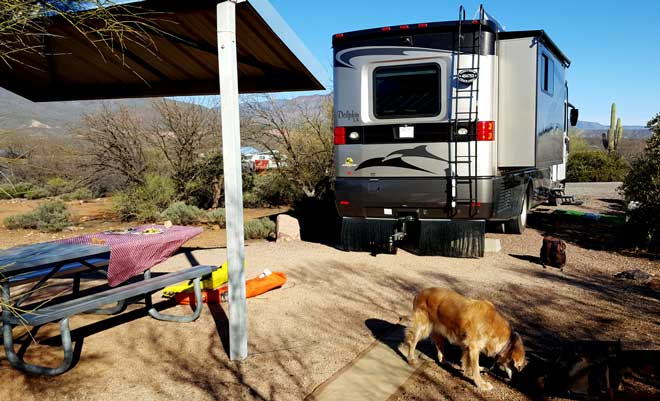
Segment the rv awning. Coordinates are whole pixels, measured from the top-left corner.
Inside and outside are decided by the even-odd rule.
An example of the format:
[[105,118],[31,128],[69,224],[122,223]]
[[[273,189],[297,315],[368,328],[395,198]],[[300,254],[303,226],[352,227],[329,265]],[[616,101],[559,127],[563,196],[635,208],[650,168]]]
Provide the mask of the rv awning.
[[[44,41],[46,56],[25,53],[19,56],[20,63],[0,64],[0,86],[35,102],[74,100],[219,94],[216,19],[216,5],[223,0],[147,0],[129,4],[149,12],[144,17],[149,24],[158,28],[158,32],[151,34],[154,44],[151,49],[129,44],[124,53],[112,55],[104,46],[96,47],[73,27],[60,19],[54,19],[48,29],[49,37]],[[325,79],[323,69],[267,1],[255,0],[236,4],[236,22],[239,92],[244,93],[313,90],[324,89],[319,81]]]

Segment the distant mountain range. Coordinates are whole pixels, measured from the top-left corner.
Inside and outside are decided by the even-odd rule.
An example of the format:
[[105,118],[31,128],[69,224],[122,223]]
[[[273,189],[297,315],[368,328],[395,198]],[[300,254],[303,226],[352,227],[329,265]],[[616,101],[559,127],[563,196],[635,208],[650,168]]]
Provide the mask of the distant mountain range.
[[[596,122],[582,121],[578,121],[577,128],[582,130],[582,135],[586,137],[600,137],[603,133],[607,133],[609,129],[609,125],[604,125]],[[625,138],[642,139],[649,137],[651,133],[649,129],[643,126],[623,126]]]
[[[33,103],[0,87],[0,131],[9,131],[21,133],[52,135],[61,135],[69,133],[71,127],[79,123],[82,115],[97,110],[103,102],[99,101],[83,101],[61,102]],[[146,108],[149,101],[143,99],[112,101],[113,103],[122,104],[135,109]]]
[[[46,135],[66,135],[71,132],[71,128],[79,123],[83,114],[93,112],[101,106],[102,101],[81,101],[63,102],[33,103],[4,89],[0,88],[0,132],[7,131],[29,134]],[[329,95],[313,95],[277,100],[283,102],[288,113],[296,114],[300,111],[293,105],[293,101],[302,103],[305,108],[313,109],[321,106],[323,99]],[[577,128],[583,131],[583,135],[587,137],[598,137],[610,127],[596,122],[579,121]],[[123,105],[135,110],[149,113],[149,99],[132,99],[130,100],[112,100],[112,104]],[[624,126],[624,138],[645,138],[650,135],[650,131],[642,126]]]

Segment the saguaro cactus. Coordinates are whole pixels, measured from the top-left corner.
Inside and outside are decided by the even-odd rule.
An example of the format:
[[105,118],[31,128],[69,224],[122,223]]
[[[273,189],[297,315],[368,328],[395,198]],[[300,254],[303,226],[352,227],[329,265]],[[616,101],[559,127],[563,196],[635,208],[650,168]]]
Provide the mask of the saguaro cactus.
[[611,118],[610,127],[608,133],[608,151],[611,152],[615,150],[616,148],[615,139],[616,131],[615,133],[616,113],[616,103],[613,102],[611,108]]
[[618,150],[618,146],[620,145],[622,139],[623,133],[622,122],[621,118],[618,118],[617,121],[616,131],[615,138],[615,150]]

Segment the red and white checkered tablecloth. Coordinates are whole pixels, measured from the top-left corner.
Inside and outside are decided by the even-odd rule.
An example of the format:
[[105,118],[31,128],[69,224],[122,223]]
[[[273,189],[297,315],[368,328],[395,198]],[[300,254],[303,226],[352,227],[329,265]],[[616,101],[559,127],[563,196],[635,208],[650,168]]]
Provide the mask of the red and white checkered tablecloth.
[[198,227],[174,226],[167,228],[157,225],[136,226],[134,230],[140,232],[148,228],[162,229],[162,233],[148,235],[97,233],[56,241],[60,243],[71,244],[103,244],[110,247],[110,259],[108,269],[108,282],[111,287],[117,286],[135,275],[139,274],[168,258],[186,242],[190,239],[202,233],[203,229]]

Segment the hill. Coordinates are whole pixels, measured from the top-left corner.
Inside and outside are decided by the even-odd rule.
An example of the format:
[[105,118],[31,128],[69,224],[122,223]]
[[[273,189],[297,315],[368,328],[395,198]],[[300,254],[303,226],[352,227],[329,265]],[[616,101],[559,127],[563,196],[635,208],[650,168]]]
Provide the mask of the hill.
[[[101,106],[102,101],[82,101],[60,102],[34,103],[0,87],[0,131],[8,131],[31,134],[58,135],[66,135],[72,125],[77,124],[84,113],[92,112]],[[132,100],[121,100],[111,101],[112,104],[121,104],[136,109],[147,108],[148,101],[144,99],[134,99]]]
[[[29,134],[52,135],[66,135],[70,132],[70,128],[78,123],[83,114],[92,112],[99,108],[104,101],[82,101],[33,103],[0,87],[0,131],[9,131]],[[332,95],[310,95],[278,100],[279,105],[283,105],[287,114],[296,116],[300,112],[298,104],[310,110],[321,107],[324,99]],[[588,138],[600,137],[603,132],[607,132],[609,127],[597,122],[579,121],[577,127],[582,131],[582,135]],[[132,109],[149,113],[149,99],[131,99],[127,100],[113,100],[108,102],[115,105],[123,105]],[[642,126],[624,126],[624,138],[644,139],[650,136],[650,131]]]

